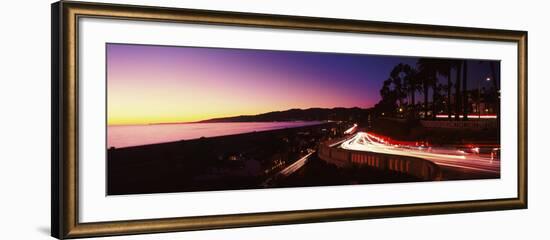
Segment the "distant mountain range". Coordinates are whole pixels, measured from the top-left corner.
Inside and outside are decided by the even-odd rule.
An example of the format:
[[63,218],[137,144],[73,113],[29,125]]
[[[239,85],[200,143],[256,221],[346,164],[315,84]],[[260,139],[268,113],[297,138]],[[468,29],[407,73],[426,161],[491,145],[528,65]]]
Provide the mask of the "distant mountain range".
[[365,118],[371,109],[364,109],[355,107],[353,108],[320,108],[298,109],[293,109],[282,111],[277,111],[253,115],[245,115],[230,117],[217,118],[200,121],[198,123],[234,122],[263,122],[286,121],[319,121],[332,120],[336,121],[343,120],[351,120]]

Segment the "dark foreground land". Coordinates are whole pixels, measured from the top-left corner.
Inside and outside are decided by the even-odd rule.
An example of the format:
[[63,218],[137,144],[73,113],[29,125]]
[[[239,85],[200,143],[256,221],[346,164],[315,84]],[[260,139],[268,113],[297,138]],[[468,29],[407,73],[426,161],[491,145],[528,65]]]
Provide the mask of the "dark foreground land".
[[396,172],[381,171],[374,168],[364,167],[339,168],[322,160],[314,154],[309,160],[305,166],[292,175],[287,177],[278,179],[277,184],[280,187],[291,187],[300,186],[304,187],[309,186],[322,186],[341,185],[364,184],[398,183],[403,182],[418,182],[424,180]]
[[[430,128],[422,127],[419,121],[399,121],[386,118],[380,118],[372,122],[370,130],[383,135],[391,137],[397,140],[408,141],[423,141],[432,143],[434,145],[454,145],[474,143],[484,143],[495,145],[499,145],[500,141],[500,132],[498,128],[463,129],[463,128],[448,129],[442,128]],[[480,120],[483,121],[497,121],[495,120]],[[478,120],[469,120],[472,121],[480,121]],[[446,119],[440,120],[445,121]]]
[[[321,125],[198,139],[107,150],[107,195],[181,192],[291,187],[323,186],[357,184],[416,182],[423,180],[405,174],[361,166],[339,168],[318,158],[317,153],[319,144],[333,138],[341,139],[353,122],[328,122]],[[400,140],[417,140],[446,145],[463,145],[467,143],[500,143],[498,131],[487,129],[473,131],[455,130],[437,130],[422,128],[415,124],[375,119],[374,121],[358,122],[360,126],[368,126],[361,130],[376,132]],[[443,180],[482,179],[495,178],[495,174],[475,173],[463,169],[440,166]],[[309,154],[301,167],[293,170],[291,174],[287,172],[291,165]]]
[[322,125],[242,134],[150,145],[108,150],[107,179],[108,177],[107,195],[203,191],[249,189],[280,187],[326,186],[352,184],[421,181],[418,179],[400,174],[386,172],[365,168],[342,169],[321,160],[315,154],[311,154],[304,166],[289,176],[281,177],[279,172],[307,154],[315,150],[319,142],[335,136],[350,126],[332,122]]
[[266,178],[275,174],[294,161],[307,154],[308,149],[313,149],[321,139],[329,137],[332,129],[337,127],[334,122],[320,125],[288,129],[249,133],[234,135],[199,139],[108,150],[107,167],[107,190],[109,195],[124,194],[153,193],[222,190],[259,188]]

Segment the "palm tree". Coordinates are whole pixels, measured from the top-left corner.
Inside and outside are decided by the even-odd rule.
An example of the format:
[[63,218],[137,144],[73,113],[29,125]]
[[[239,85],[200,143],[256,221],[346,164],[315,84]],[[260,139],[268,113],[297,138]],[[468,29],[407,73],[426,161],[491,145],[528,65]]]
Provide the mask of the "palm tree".
[[432,105],[433,116],[432,116],[435,120],[436,116],[436,112],[437,113],[444,108],[444,104],[442,100],[443,98],[441,92],[445,87],[441,84],[437,84],[433,90],[433,103],[432,101],[433,107]]
[[[499,100],[499,93],[498,84],[497,79],[498,81],[496,66],[495,61],[490,61],[488,62],[491,72],[491,81],[493,85],[494,93],[494,100],[496,104],[495,105],[495,112],[497,119],[500,118],[500,105],[498,104]],[[480,61],[480,63],[484,63],[486,61]]]
[[458,120],[460,119],[462,101],[461,100],[461,85],[462,65],[463,65],[462,61],[453,61],[453,64],[456,70],[455,73],[456,73],[455,92],[455,119]]
[[468,110],[469,100],[467,92],[468,70],[468,65],[467,60],[463,60],[463,72],[462,76],[463,90],[463,115],[464,115],[463,119],[466,120],[468,119]]
[[437,91],[438,80],[437,76],[440,71],[439,67],[439,63],[436,59],[430,58],[420,58],[417,62],[417,67],[419,70],[419,76],[422,80],[424,100],[424,115],[426,119],[428,115],[428,92],[430,87],[432,87],[433,94],[432,95],[432,117],[436,118],[435,117],[436,109],[436,101],[439,99],[436,93]]
[[390,73],[390,77],[388,80],[391,87],[394,92],[396,98],[399,103],[399,107],[403,107],[403,100],[407,95],[405,87],[403,78],[401,74],[403,71],[404,65],[401,63],[394,67]]
[[[428,100],[429,88],[433,87],[433,83],[435,79],[431,74],[421,71],[419,71],[419,78],[421,79],[421,83],[423,91],[424,102],[424,118],[428,118],[429,106]],[[432,102],[435,102],[434,97],[434,95],[432,95]],[[432,108],[432,113],[436,112],[435,111],[434,112]]]
[[[494,92],[493,93],[494,97],[491,97],[494,102],[498,104],[499,100],[499,97],[498,80],[495,61],[479,61],[480,64],[488,63],[491,73],[490,79],[492,83]],[[495,106],[495,112],[497,119],[500,117],[500,106],[497,104]]]
[[[390,74],[390,77],[394,83],[395,89],[398,95],[398,99],[407,98],[410,96],[410,102],[408,102],[410,106],[410,112],[408,113],[412,116],[415,116],[415,98],[416,92],[420,90],[419,82],[416,69],[407,64],[400,63],[393,68]],[[402,104],[402,102],[399,103]]]
[[[489,61],[489,64],[491,72],[491,77],[493,86],[495,93],[495,102],[497,103],[499,102],[499,98],[498,79],[496,71],[496,68],[495,61]],[[495,111],[497,119],[501,118],[500,117],[500,105],[497,104],[495,107]]]
[[396,98],[399,102],[399,107],[403,107],[403,98],[407,98],[407,90],[405,85],[405,81],[406,69],[408,65],[401,63],[400,63],[393,68],[390,74],[390,76],[389,80],[390,80],[392,84],[391,85],[395,94]]
[[451,98],[452,98],[451,94],[452,90],[450,89],[452,89],[451,76],[448,77],[448,83],[450,83],[446,85],[447,95],[447,108],[448,118],[449,120],[452,119],[452,102]]
[[[447,91],[446,110],[447,108],[447,117],[449,120],[451,119],[452,109],[451,105],[452,91],[453,84],[452,79],[452,72],[453,68],[456,68],[456,62],[455,60],[433,59],[431,61],[434,66],[433,67],[438,72],[436,73],[440,75],[443,77],[447,78],[447,85],[441,87],[446,89]],[[435,77],[436,81],[437,81],[437,76]],[[433,85],[437,84],[437,82]]]
[[383,112],[395,112],[396,106],[397,96],[396,92],[393,88],[392,90],[393,81],[390,77],[388,79],[384,81],[383,86],[380,91],[380,94],[382,98],[378,104],[377,104],[376,108],[382,111]]
[[419,76],[417,70],[409,65],[404,65],[403,72],[405,74],[404,77],[405,83],[407,90],[411,97],[411,114],[412,118],[416,118],[416,102],[415,100],[416,92],[420,91],[420,85]]

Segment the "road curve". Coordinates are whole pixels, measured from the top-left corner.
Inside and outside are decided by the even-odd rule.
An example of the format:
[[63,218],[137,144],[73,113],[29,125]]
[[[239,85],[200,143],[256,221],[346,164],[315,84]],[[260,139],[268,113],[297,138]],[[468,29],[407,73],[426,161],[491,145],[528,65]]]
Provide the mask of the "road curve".
[[476,172],[482,172],[496,174],[500,174],[500,159],[494,157],[489,154],[482,155],[475,153],[467,153],[458,148],[446,147],[425,147],[391,144],[382,138],[366,132],[359,132],[347,140],[342,142],[339,146],[344,149],[359,151],[363,151],[386,154],[416,157],[431,161],[441,166],[453,168],[458,168],[465,171]]

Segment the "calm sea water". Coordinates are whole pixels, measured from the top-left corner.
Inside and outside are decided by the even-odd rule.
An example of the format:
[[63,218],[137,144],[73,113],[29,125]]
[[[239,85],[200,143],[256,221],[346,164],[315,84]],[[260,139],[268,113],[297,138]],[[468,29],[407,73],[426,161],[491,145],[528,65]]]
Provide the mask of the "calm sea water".
[[263,131],[288,128],[316,125],[324,123],[317,121],[295,121],[293,122],[250,122],[228,123],[193,123],[171,124],[139,125],[108,126],[107,133],[107,142],[108,147],[126,147],[168,142],[183,140],[196,139],[202,137],[209,137],[229,135],[258,131]]

